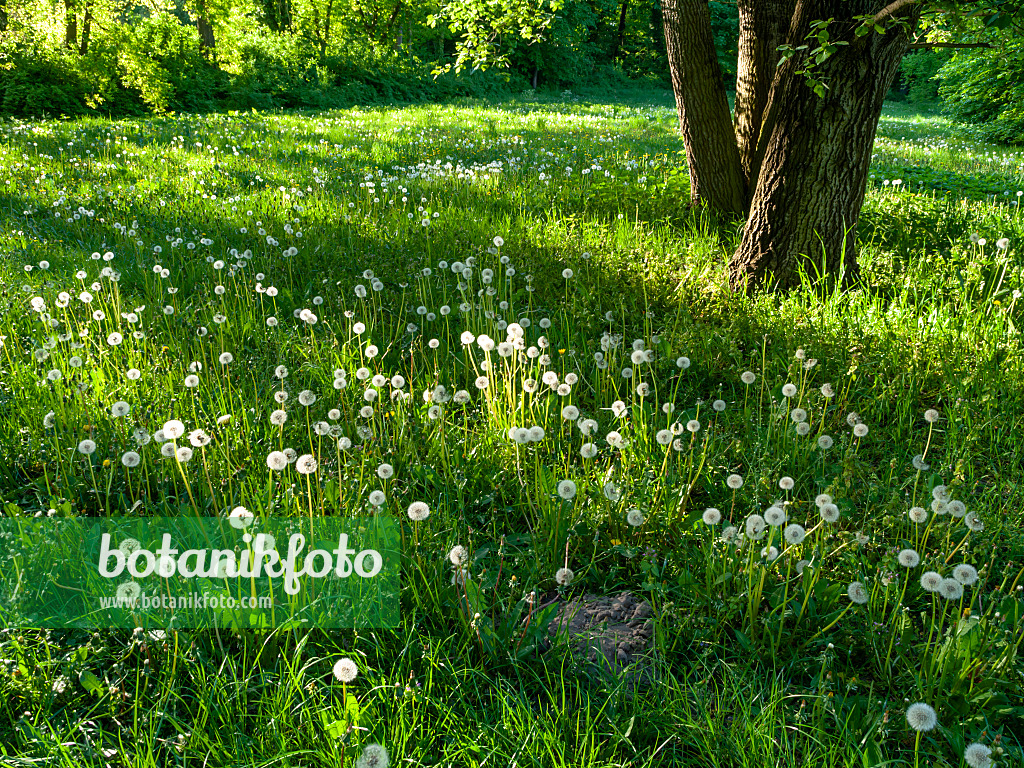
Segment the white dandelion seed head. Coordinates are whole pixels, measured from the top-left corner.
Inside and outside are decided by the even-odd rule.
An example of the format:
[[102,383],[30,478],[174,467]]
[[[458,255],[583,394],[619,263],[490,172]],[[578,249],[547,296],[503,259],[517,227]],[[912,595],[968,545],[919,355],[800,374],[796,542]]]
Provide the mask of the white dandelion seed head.
[[266,462],[269,469],[276,471],[282,471],[289,463],[286,455],[281,451],[272,451],[267,457]]
[[389,764],[389,757],[387,752],[383,746],[379,744],[373,743],[366,746],[355,764],[355,768],[386,768]]
[[897,559],[901,566],[910,569],[915,567],[919,564],[921,559],[919,554],[916,550],[909,548],[905,548],[900,551],[897,556]]
[[573,580],[575,575],[573,571],[565,566],[556,571],[555,578],[556,582],[561,586],[568,586]]
[[228,522],[234,529],[242,530],[249,526],[254,519],[253,513],[243,506],[237,506],[228,514]]
[[792,477],[785,476],[780,479],[778,484],[781,490],[793,490],[795,483]]
[[938,573],[934,571],[927,571],[920,576],[920,585],[925,591],[932,592],[938,592],[941,587],[944,578]]
[[840,518],[840,511],[838,506],[832,503],[828,503],[821,506],[819,512],[821,519],[828,523],[834,523]]
[[847,594],[851,601],[857,604],[867,604],[869,596],[865,585],[859,581],[854,581],[848,586]]
[[634,508],[629,510],[626,515],[627,522],[630,526],[637,527],[643,524],[645,518],[642,512],[638,509]]
[[571,500],[577,494],[577,486],[572,480],[566,479],[561,481],[557,485],[557,492],[560,497],[566,500]]
[[175,440],[181,437],[185,431],[185,425],[179,420],[173,419],[166,422],[163,426],[162,430],[166,439],[171,440]]
[[356,677],[358,673],[358,667],[351,658],[345,657],[338,660],[333,667],[333,673],[336,679],[341,682],[346,683],[352,682]]
[[713,507],[709,507],[702,513],[702,522],[706,525],[711,526],[718,525],[722,519],[722,515],[719,509]]
[[756,374],[749,370],[743,372],[740,377],[742,382],[747,385],[753,384],[756,379]]
[[911,704],[907,709],[906,714],[907,723],[914,731],[921,732],[931,731],[938,724],[936,711],[928,704],[921,702]]
[[955,600],[960,599],[963,595],[963,584],[955,578],[944,578],[941,583],[938,591],[941,596],[948,600]]
[[307,475],[314,473],[317,469],[318,463],[315,457],[310,454],[304,454],[296,460],[296,469],[300,474]]
[[621,496],[621,491],[613,482],[608,482],[604,484],[602,491],[607,499],[612,502],[618,502]]
[[972,566],[968,564],[962,564],[955,567],[952,573],[954,579],[961,584],[965,586],[972,586],[978,581],[979,577],[978,571]]
[[456,545],[448,552],[448,559],[456,567],[464,566],[468,562],[469,558],[468,550],[462,545]]
[[745,520],[745,528],[747,537],[753,540],[759,540],[764,536],[766,529],[766,521],[760,514],[752,514]]
[[727,486],[731,489],[736,490],[742,487],[743,483],[743,478],[738,474],[731,474],[727,477],[726,482]]
[[792,545],[800,544],[806,538],[806,531],[804,527],[798,524],[794,523],[787,526],[784,531],[784,537],[787,542]]
[[425,502],[419,501],[415,501],[411,503],[407,509],[407,513],[410,519],[417,522],[425,520],[429,516],[430,512],[429,506]]
[[991,768],[993,762],[991,756],[992,750],[987,746],[980,743],[972,743],[965,748],[963,757],[969,768]]
[[781,390],[783,397],[790,398],[796,395],[798,390],[796,386],[792,383],[788,383],[783,386]]
[[919,524],[926,522],[928,518],[928,512],[925,508],[918,506],[908,509],[908,516],[912,522]]
[[383,491],[379,490],[374,490],[369,494],[368,499],[370,504],[376,507],[383,506],[386,500],[386,497]]
[[772,527],[776,527],[781,525],[786,521],[787,517],[786,512],[781,508],[777,506],[772,506],[765,512],[764,517],[765,522]]

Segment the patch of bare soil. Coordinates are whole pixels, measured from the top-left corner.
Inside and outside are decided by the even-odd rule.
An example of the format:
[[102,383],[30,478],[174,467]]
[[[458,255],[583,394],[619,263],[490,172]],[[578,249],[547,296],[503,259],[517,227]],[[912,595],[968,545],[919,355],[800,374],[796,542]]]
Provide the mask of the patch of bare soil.
[[595,665],[616,677],[623,677],[628,682],[644,686],[649,685],[653,677],[654,633],[653,611],[649,603],[638,599],[627,591],[615,596],[603,596],[586,594],[560,604],[558,611],[548,630],[553,639],[560,636],[569,642],[577,658]]

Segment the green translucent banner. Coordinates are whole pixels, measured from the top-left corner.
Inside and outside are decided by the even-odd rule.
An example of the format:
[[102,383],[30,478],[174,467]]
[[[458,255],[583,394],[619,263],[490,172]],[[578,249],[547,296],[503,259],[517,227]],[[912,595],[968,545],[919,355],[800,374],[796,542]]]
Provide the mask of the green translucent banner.
[[0,627],[191,629],[220,627],[262,629],[296,626],[328,628],[395,627],[399,623],[399,531],[395,520],[385,516],[361,518],[255,518],[247,513],[224,518],[204,517],[17,518],[0,516]]

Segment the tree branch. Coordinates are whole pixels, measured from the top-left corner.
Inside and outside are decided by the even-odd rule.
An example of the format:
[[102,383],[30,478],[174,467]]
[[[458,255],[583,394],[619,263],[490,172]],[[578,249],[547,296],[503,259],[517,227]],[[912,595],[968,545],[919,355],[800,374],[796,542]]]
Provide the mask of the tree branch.
[[920,0],[894,0],[877,13],[872,20],[872,24],[879,24],[893,16],[904,7],[917,3]]
[[989,43],[985,42],[967,43],[954,43],[936,42],[932,43],[926,42],[915,42],[908,45],[909,49],[951,48],[960,49],[983,48],[989,48],[994,47]]

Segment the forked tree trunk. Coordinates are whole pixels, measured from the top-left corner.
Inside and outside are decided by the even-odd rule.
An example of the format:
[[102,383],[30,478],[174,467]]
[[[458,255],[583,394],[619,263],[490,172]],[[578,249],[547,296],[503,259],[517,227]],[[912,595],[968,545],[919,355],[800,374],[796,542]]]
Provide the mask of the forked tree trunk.
[[780,55],[777,48],[785,42],[796,5],[796,0],[738,0],[739,20],[738,62],[734,114],[734,123],[741,164],[748,191],[751,195],[756,184],[760,161],[757,150],[764,115]]
[[707,0],[662,0],[661,9],[664,26],[666,48],[689,170],[692,202],[702,201],[722,211],[740,214],[746,212],[746,190],[728,104],[712,36]]
[[800,265],[813,277],[820,273],[835,276],[844,264],[847,279],[857,276],[855,239],[881,107],[909,42],[905,30],[893,27],[885,33],[853,38],[853,23],[843,23],[855,14],[878,12],[885,3],[843,0],[800,2],[808,7],[791,33],[791,39],[804,40],[810,20],[836,18],[841,22],[833,27],[832,37],[852,40],[815,70],[829,87],[823,98],[815,95],[802,75],[792,73],[798,66],[794,56],[776,76],[767,115],[765,153],[741,243],[729,265],[729,280],[733,289],[750,291],[763,287],[786,289],[798,284]]

